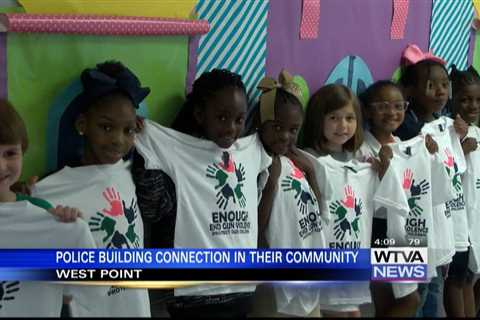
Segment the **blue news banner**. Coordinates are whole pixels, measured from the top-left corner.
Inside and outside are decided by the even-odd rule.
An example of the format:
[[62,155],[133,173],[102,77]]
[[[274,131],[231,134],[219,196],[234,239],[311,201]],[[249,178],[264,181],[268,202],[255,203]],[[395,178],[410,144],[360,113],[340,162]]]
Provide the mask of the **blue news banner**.
[[47,281],[123,281],[127,280],[146,281],[364,281],[368,280],[389,281],[425,281],[427,277],[427,248],[390,248],[388,249],[121,249],[117,250],[101,249],[0,249],[0,280]]

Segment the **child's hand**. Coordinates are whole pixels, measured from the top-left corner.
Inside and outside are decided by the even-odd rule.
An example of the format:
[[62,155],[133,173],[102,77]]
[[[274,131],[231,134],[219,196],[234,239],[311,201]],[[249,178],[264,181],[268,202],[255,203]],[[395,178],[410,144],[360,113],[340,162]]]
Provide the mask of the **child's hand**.
[[473,151],[477,149],[478,145],[478,143],[476,139],[471,137],[467,137],[462,143],[462,147],[464,154],[465,155],[466,155]]
[[48,212],[55,216],[59,221],[64,222],[72,222],[76,221],[77,218],[81,218],[82,217],[82,213],[76,208],[57,206],[57,207],[49,209]]
[[145,118],[141,116],[137,116],[136,119],[136,132],[139,133],[143,131],[145,124]]
[[12,185],[11,187],[11,191],[18,193],[27,195],[31,195],[33,187],[38,180],[38,176],[33,176],[29,178],[28,177],[27,181],[19,181]]
[[458,113],[454,121],[454,126],[455,130],[461,139],[463,139],[466,135],[468,131],[468,124],[463,120],[459,114]]
[[314,169],[312,164],[310,160],[294,146],[292,146],[286,155],[288,158],[292,160],[295,165],[296,166],[308,176],[312,176]]
[[437,151],[438,153],[438,145],[434,139],[428,134],[425,137],[425,145],[430,154],[435,154]]

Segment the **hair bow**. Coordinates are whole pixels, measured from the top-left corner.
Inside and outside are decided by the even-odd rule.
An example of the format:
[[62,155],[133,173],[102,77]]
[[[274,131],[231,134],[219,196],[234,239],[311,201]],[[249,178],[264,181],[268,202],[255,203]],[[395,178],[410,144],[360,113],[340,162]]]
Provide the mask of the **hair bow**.
[[114,78],[96,69],[86,69],[83,73],[82,71],[81,79],[84,89],[83,93],[84,101],[87,104],[94,100],[115,90],[119,90],[127,94],[137,109],[139,105],[151,91],[148,87],[141,87],[140,81],[138,79],[131,71],[125,68]]
[[411,44],[407,46],[407,48],[403,51],[402,56],[402,60],[404,61],[405,65],[412,65],[424,60],[432,60],[440,63],[444,65],[446,64],[445,60],[441,59],[441,58],[434,55],[429,51],[425,52],[422,51],[418,46],[414,44]]
[[301,101],[302,95],[301,90],[295,82],[294,84],[293,78],[287,71],[283,69],[280,73],[277,81],[270,77],[264,77],[256,88],[262,91],[262,95],[260,97],[260,113],[261,123],[264,123],[265,121],[274,120],[274,109],[277,89],[280,88],[297,97]]

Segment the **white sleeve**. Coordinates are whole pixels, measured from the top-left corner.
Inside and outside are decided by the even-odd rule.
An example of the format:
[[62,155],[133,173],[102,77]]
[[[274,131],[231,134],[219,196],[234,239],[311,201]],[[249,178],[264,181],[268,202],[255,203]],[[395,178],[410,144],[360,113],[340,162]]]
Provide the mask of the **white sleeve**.
[[137,135],[135,142],[135,147],[144,159],[146,169],[157,169],[165,171],[169,175],[173,173],[172,166],[175,158],[176,140],[171,135],[173,130],[164,127],[158,124],[148,120],[145,120],[145,126],[141,133]]
[[391,212],[403,216],[407,216],[410,210],[409,208],[407,195],[403,190],[398,168],[397,161],[403,161],[399,159],[392,159],[388,168],[380,183],[379,183],[373,199],[375,206],[375,210],[381,207],[386,207],[389,213]]
[[431,175],[432,179],[431,183],[432,189],[432,205],[435,206],[440,205],[453,199],[456,197],[452,185],[451,178],[447,172],[444,165],[441,157],[438,152],[435,155],[431,156]]

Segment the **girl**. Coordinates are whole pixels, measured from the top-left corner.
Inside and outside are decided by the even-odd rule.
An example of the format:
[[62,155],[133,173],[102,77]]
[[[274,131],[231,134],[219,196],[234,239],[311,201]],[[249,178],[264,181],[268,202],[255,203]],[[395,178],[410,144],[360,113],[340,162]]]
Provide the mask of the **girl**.
[[[75,114],[73,126],[83,141],[83,148],[81,158],[41,181],[37,186],[36,193],[55,203],[70,204],[81,209],[99,248],[143,248],[143,222],[136,203],[135,189],[130,171],[130,163],[121,159],[132,150],[136,129],[136,115],[135,110],[151,90],[142,88],[138,79],[130,70],[118,62],[105,62],[92,69],[85,69],[81,75],[83,90],[70,104],[66,112]],[[99,316],[151,316],[147,289],[117,289],[111,288],[101,301],[103,305],[102,309],[97,309],[92,313],[85,311],[75,299],[71,303],[72,316],[94,315]]]
[[[358,100],[348,88],[342,85],[332,84],[320,88],[311,98],[307,107],[304,137],[304,145],[311,154],[317,159],[314,164],[317,178],[323,198],[320,208],[330,214],[330,223],[324,227],[326,240],[328,248],[368,248],[370,244],[370,235],[372,214],[371,201],[376,178],[370,164],[360,164],[353,159],[363,140],[363,134],[360,108]],[[345,316],[356,317],[360,316],[359,304],[371,302],[368,282],[344,283],[326,286],[320,289],[320,299],[322,314],[326,316]]]
[[[325,243],[318,204],[319,190],[315,177],[313,166],[308,158],[300,151],[296,149],[296,143],[299,131],[303,123],[304,113],[300,101],[301,93],[289,74],[283,70],[279,76],[279,82],[267,77],[262,80],[258,87],[263,91],[254,118],[255,123],[266,151],[273,158],[269,178],[259,205],[259,234],[270,248],[312,248],[325,247]],[[297,285],[292,284],[273,287],[276,304],[276,312],[300,316],[319,316],[318,309],[318,291],[307,284]],[[257,301],[260,309],[266,310],[265,301]],[[265,287],[265,296],[274,294],[271,290]],[[257,300],[262,295],[260,286],[257,290]]]
[[450,75],[452,83],[452,98],[454,116],[459,115],[464,119],[469,126],[467,137],[462,142],[462,147],[465,157],[472,153],[472,156],[467,157],[468,165],[467,171],[462,178],[462,181],[465,186],[465,191],[467,206],[467,216],[469,221],[465,225],[470,225],[470,242],[472,245],[467,251],[461,252],[456,252],[448,271],[448,277],[445,282],[444,301],[445,310],[448,316],[455,317],[475,317],[475,304],[473,290],[473,275],[467,266],[473,265],[471,259],[475,260],[476,256],[473,250],[477,247],[476,226],[476,206],[472,204],[477,196],[471,197],[467,196],[467,186],[477,182],[468,181],[474,177],[472,166],[478,165],[474,160],[477,156],[477,152],[472,152],[477,149],[478,129],[474,123],[477,123],[480,110],[480,77],[476,71],[472,66],[465,71],[458,71],[454,65]]
[[[393,133],[403,122],[408,103],[404,99],[400,87],[391,81],[378,81],[372,85],[360,96],[368,124],[369,130],[365,132],[365,140],[360,149],[360,158],[367,159],[373,157],[378,157],[382,146],[400,141]],[[407,284],[395,283],[391,285],[387,283],[377,282],[372,282],[371,286],[375,309],[376,316],[403,316],[410,317],[414,316],[419,303],[419,298],[416,284]],[[386,208],[381,208],[376,211],[373,219],[372,232],[372,247],[376,247],[376,243],[384,243],[383,239],[387,239],[387,215]],[[431,147],[427,142],[427,148],[431,148],[435,149],[436,146],[430,136],[428,136],[433,145]]]
[[[148,121],[136,144],[137,150],[144,160],[146,169],[163,170],[174,182],[176,189],[176,199],[177,205],[174,238],[174,247],[179,248],[185,247],[196,248],[230,248],[234,247],[257,248],[258,225],[257,192],[259,186],[257,179],[259,174],[267,169],[272,161],[264,150],[258,137],[252,136],[239,139],[240,134],[243,129],[247,106],[246,92],[240,77],[226,70],[216,69],[201,75],[193,84],[193,88],[173,125],[178,131],[169,129]],[[230,286],[222,285],[205,285],[175,289],[175,298],[168,303],[168,311],[173,317],[196,316],[200,314],[208,317],[219,316],[246,316],[249,310],[251,293],[255,290],[255,286],[247,285]]]
[[307,108],[304,132],[304,146],[306,150],[316,157],[329,154],[335,159],[341,161],[347,161],[354,158],[363,141],[363,131],[361,125],[361,113],[358,100],[346,86],[332,84],[322,87],[311,97]]
[[[399,82],[403,89],[405,97],[409,103],[409,108],[405,115],[405,119],[401,126],[393,133],[401,139],[405,140],[415,137],[425,128],[425,124],[429,124],[438,119],[448,100],[449,90],[449,82],[448,73],[444,65],[444,61],[436,57],[432,57],[417,61],[409,61],[405,54],[408,49],[404,53],[403,60],[406,66],[402,67],[402,72]],[[453,237],[453,228],[450,216],[445,213],[445,206],[434,209],[439,213],[434,215],[434,222],[435,256],[428,261],[438,266],[436,271],[437,276],[433,277],[429,284],[419,284],[419,291],[421,298],[421,303],[416,316],[429,316],[434,317],[438,316],[438,301],[444,276],[454,251],[450,242]],[[456,117],[454,124],[455,128],[462,138],[466,133],[466,126],[462,118]],[[443,152],[444,146],[439,143],[439,148]],[[427,130],[423,133],[434,133]]]

